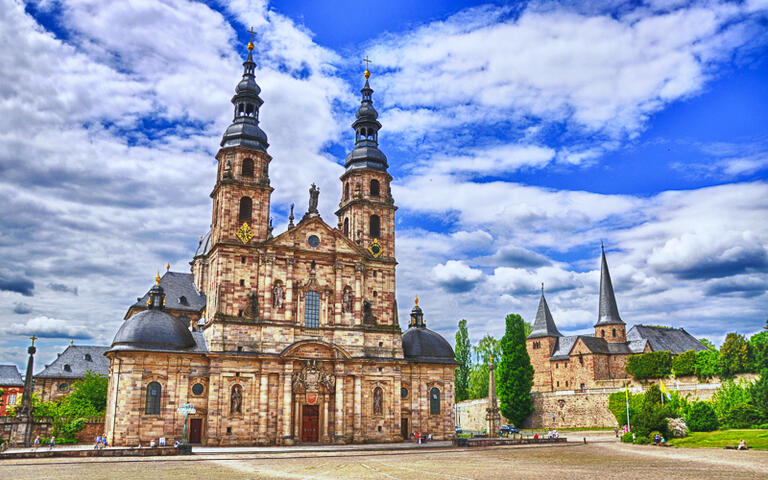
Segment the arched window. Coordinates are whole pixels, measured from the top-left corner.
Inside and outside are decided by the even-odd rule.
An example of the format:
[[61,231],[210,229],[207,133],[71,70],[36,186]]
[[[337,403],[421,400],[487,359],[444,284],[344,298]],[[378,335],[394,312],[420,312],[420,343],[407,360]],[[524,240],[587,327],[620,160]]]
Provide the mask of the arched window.
[[252,211],[252,199],[249,197],[243,197],[240,199],[239,214],[239,223],[247,222],[251,225]]
[[584,355],[580,353],[579,356],[579,361],[582,366],[584,363],[583,356]]
[[381,387],[377,387],[374,389],[373,402],[373,415],[383,415],[383,391]]
[[85,361],[92,361],[92,357],[91,354],[87,353],[84,356]]
[[344,193],[344,199],[347,200],[349,199],[349,183],[347,183],[345,184]]
[[601,337],[605,337],[605,330],[601,329]]
[[306,293],[305,304],[305,327],[310,328],[319,328],[319,321],[320,305],[319,294],[315,291],[309,291]]
[[430,415],[439,415],[441,410],[440,401],[440,391],[437,387],[433,387],[430,391]]
[[378,180],[374,179],[373,178],[370,182],[370,195],[376,197],[380,196],[380,185]]
[[243,160],[241,172],[241,176],[246,177],[253,177],[254,173],[254,163],[252,159],[248,158]]
[[617,333],[616,328],[613,328],[612,332],[612,336],[615,337],[616,337]]
[[343,227],[343,231],[345,236],[349,236],[349,219],[345,217]]
[[146,391],[146,397],[145,414],[160,414],[161,399],[162,387],[158,382],[152,382],[148,384]]
[[369,225],[370,238],[380,238],[380,219],[378,215],[371,215]]

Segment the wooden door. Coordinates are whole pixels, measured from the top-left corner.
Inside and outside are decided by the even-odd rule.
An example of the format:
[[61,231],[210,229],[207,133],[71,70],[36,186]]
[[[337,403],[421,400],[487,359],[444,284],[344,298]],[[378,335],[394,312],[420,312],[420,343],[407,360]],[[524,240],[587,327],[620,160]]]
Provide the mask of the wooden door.
[[189,443],[193,444],[197,444],[201,443],[202,425],[202,419],[197,418],[190,419],[189,432]]
[[409,439],[408,419],[406,418],[402,418],[401,421],[401,435],[404,441]]
[[303,405],[302,414],[302,429],[301,442],[318,442],[319,434],[319,405]]

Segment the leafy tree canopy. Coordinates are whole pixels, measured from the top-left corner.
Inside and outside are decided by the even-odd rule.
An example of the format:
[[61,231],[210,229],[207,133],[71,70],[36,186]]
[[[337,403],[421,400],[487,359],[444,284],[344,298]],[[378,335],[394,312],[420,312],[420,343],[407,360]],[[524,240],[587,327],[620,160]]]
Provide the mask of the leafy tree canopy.
[[461,319],[458,324],[458,328],[455,339],[455,359],[458,365],[455,371],[455,401],[458,402],[469,399],[471,359],[471,344],[469,338],[466,319]]
[[525,342],[526,338],[524,321],[519,314],[511,314],[506,317],[506,331],[500,342],[501,350],[501,361],[498,367],[496,379],[498,396],[500,404],[501,414],[516,425],[520,425],[530,414],[533,410],[532,399],[530,395],[534,371],[527,351]]

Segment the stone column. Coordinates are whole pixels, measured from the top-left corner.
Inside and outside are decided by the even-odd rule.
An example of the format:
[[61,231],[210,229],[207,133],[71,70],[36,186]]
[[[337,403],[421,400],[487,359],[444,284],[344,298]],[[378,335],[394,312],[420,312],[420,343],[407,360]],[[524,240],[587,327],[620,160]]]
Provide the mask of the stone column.
[[265,259],[265,275],[264,286],[261,293],[262,300],[261,301],[260,307],[261,312],[260,319],[267,318],[272,318],[272,279],[275,259],[274,255],[268,254]]
[[293,295],[294,285],[293,276],[295,263],[295,259],[290,256],[287,260],[286,277],[285,290],[284,313],[286,321],[291,322],[295,321],[293,317],[294,302]]
[[344,443],[345,439],[344,430],[344,389],[343,389],[345,378],[342,371],[339,369],[336,374],[335,393],[335,443]]
[[295,442],[291,431],[291,421],[292,417],[291,413],[292,399],[292,386],[291,382],[293,369],[293,365],[289,363],[285,366],[283,382],[283,413],[282,417],[283,423],[282,428],[283,444],[287,445],[291,445]]
[[392,414],[390,417],[392,420],[392,428],[391,435],[399,435],[401,424],[401,398],[400,394],[401,386],[401,378],[399,372],[396,371],[393,383],[393,389]]
[[328,416],[329,409],[330,395],[325,393],[323,396],[323,409],[322,414],[321,437],[323,442],[329,442],[328,429],[328,423],[329,425]]
[[361,375],[357,374],[354,378],[354,426],[353,437],[356,442],[363,439],[362,430],[362,420],[361,416],[362,398],[362,388]]
[[260,399],[259,404],[259,428],[258,443],[263,445],[268,443],[267,431],[268,415],[268,378],[269,374],[262,368],[261,372],[259,396]]

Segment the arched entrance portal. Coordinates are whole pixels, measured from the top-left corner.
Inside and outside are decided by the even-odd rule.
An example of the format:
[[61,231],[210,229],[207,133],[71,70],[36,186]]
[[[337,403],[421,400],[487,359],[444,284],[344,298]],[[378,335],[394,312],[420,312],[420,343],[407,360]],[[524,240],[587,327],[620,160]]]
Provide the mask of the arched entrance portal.
[[295,417],[294,422],[294,436],[302,442],[309,443],[321,442],[326,443],[331,441],[329,427],[331,423],[329,415],[333,414],[334,394],[336,380],[335,376],[327,371],[323,365],[319,364],[317,360],[305,360],[301,370],[293,374],[292,385]]

